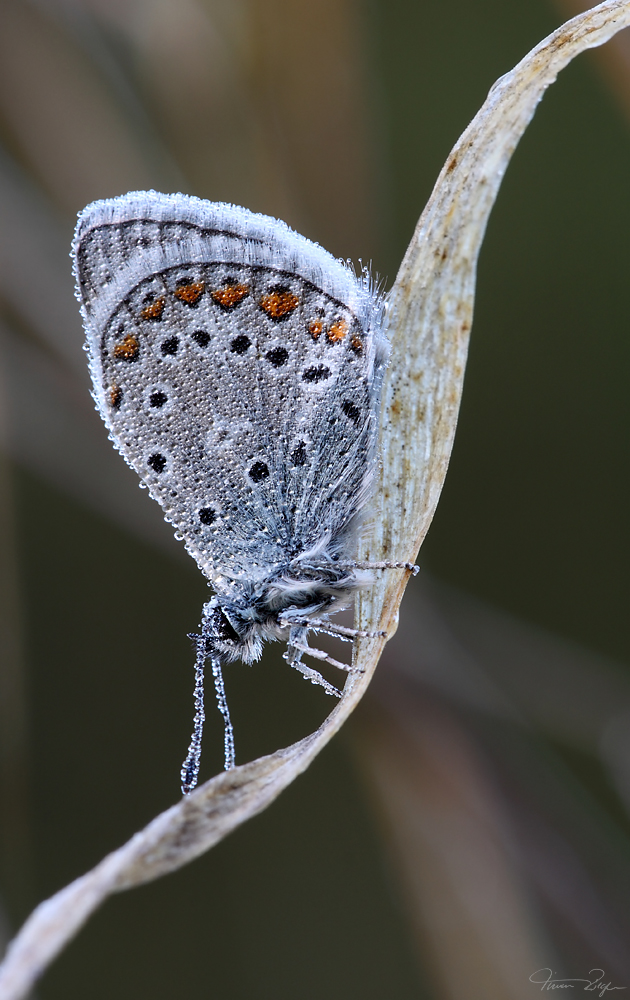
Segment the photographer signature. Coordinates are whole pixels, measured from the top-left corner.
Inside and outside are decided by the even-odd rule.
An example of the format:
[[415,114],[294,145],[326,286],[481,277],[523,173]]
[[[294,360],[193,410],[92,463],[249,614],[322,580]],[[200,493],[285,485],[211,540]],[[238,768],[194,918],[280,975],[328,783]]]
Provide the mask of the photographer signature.
[[591,969],[588,976],[597,977],[592,979],[580,978],[572,978],[554,979],[552,970],[548,967],[535,971],[529,978],[531,982],[542,986],[540,991],[551,990],[571,989],[576,988],[575,984],[583,984],[582,990],[596,992],[600,998],[609,990],[624,990],[626,986],[613,986],[609,983],[603,983],[605,974],[603,969]]

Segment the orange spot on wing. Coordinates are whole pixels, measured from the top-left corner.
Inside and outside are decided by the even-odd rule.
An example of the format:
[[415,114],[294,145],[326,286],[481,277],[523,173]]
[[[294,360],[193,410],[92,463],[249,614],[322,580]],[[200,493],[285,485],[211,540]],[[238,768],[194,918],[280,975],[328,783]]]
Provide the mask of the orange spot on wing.
[[278,320],[282,319],[296,309],[299,303],[299,298],[288,289],[282,288],[276,288],[271,291],[262,297],[260,301],[260,307],[271,319]]
[[123,391],[121,387],[115,385],[110,388],[109,398],[110,404],[113,409],[118,410],[121,404],[123,396]]
[[139,354],[139,343],[136,337],[129,333],[122,341],[114,346],[113,354],[115,358],[119,360],[132,361],[136,360]]
[[146,306],[141,312],[141,318],[148,320],[161,320],[165,303],[165,299],[162,295],[152,303]]
[[309,326],[309,332],[315,341],[317,340],[321,334],[323,330],[323,321],[318,319],[311,322]]
[[363,343],[360,337],[356,334],[352,336],[350,343],[352,348],[355,353],[360,354],[363,352]]
[[183,283],[175,288],[174,294],[177,299],[188,306],[193,306],[197,304],[204,290],[204,282],[200,282]]
[[343,340],[347,333],[349,325],[347,321],[343,319],[339,319],[331,326],[327,333],[327,338],[330,343],[335,343]]
[[215,303],[225,310],[231,309],[238,305],[249,293],[249,289],[246,285],[238,283],[233,285],[228,285],[221,289],[212,292],[211,297]]

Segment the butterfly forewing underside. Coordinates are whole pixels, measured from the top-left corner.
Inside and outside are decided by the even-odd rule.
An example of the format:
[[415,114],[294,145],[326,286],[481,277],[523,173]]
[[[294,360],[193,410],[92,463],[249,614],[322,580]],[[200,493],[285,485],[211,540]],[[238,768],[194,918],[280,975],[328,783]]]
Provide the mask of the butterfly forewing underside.
[[341,532],[365,501],[373,471],[378,393],[373,390],[385,360],[375,352],[369,314],[323,287],[316,266],[307,276],[282,267],[291,247],[265,251],[269,263],[256,262],[264,254],[258,245],[243,261],[241,231],[235,253],[230,232],[197,228],[185,222],[121,219],[91,223],[77,239],[78,282],[84,306],[96,399],[117,447],[142,478],[192,555],[218,590],[238,578],[254,583]]

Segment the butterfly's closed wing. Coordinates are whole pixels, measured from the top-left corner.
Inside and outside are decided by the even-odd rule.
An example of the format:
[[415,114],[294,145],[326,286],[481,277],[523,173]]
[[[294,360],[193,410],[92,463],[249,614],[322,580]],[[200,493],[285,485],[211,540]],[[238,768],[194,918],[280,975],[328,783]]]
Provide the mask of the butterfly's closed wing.
[[182,772],[182,790],[188,793],[197,782],[204,716],[204,664],[210,656],[219,707],[224,719],[225,767],[234,766],[234,743],[221,663],[259,659],[265,640],[285,639],[287,663],[334,696],[340,693],[321,674],[301,662],[305,653],[348,669],[307,644],[308,630],[332,628],[327,619],[367,580],[356,563],[357,517],[368,498],[376,461],[375,446],[381,384],[389,345],[381,332],[381,303],[367,278],[357,279],[350,269],[279,221],[232,206],[176,195],[140,192],[92,204],[79,216],[73,250],[96,402],[115,444],[146,485],[214,587],[215,595],[205,606],[196,646],[194,731]]
[[337,543],[337,555],[346,529],[365,501],[373,472],[376,414],[387,345],[379,327],[379,304],[369,286],[340,262],[281,223],[231,206],[148,192],[95,203],[80,215],[75,242],[76,278],[85,321],[95,399],[117,447],[142,478],[218,592],[271,579],[296,558]]

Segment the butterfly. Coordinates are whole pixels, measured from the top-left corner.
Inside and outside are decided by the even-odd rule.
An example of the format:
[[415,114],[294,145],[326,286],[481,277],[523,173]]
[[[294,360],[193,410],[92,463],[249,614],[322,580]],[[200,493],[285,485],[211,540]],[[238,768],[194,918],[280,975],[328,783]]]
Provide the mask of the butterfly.
[[[335,696],[340,692],[302,659],[306,654],[348,670],[347,666],[308,646],[309,629],[351,639],[362,633],[329,622],[329,615],[347,605],[355,590],[370,581],[369,567],[356,561],[359,527],[376,478],[378,416],[389,345],[383,330],[383,302],[366,271],[360,274],[278,220],[231,205],[148,191],[92,203],[79,216],[73,246],[74,270],[84,324],[94,399],[115,446],[140,477],[215,591],[204,607],[200,633],[196,636],[195,725],[189,752],[182,769],[182,791],[189,792],[197,782],[204,717],[203,676],[205,662],[210,659],[219,707],[224,719],[226,769],[234,765],[234,737],[225,692],[221,664],[239,659],[249,664],[259,658],[265,641],[284,640],[288,664]],[[382,568],[410,564],[372,564]]]

